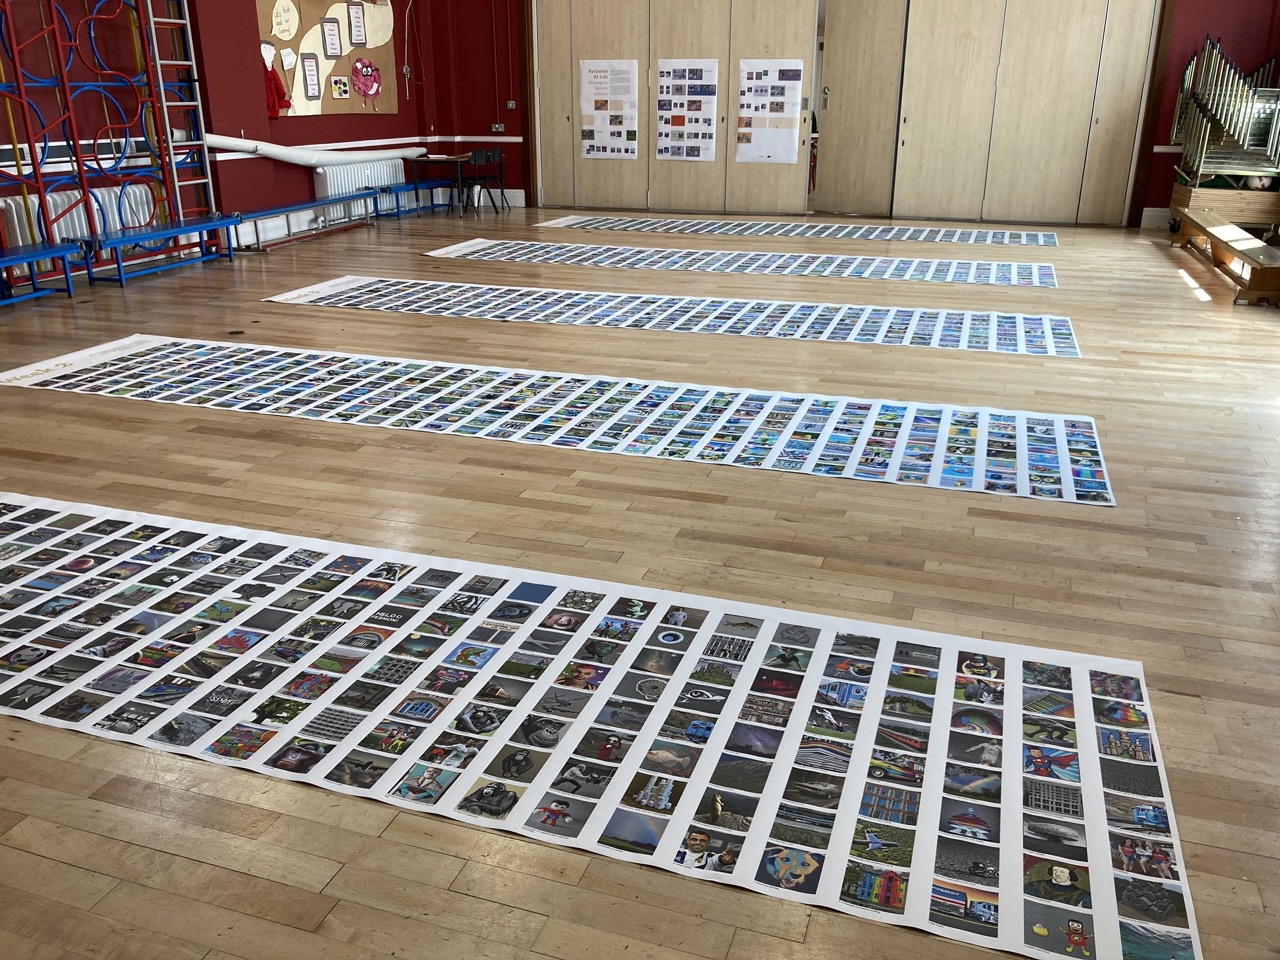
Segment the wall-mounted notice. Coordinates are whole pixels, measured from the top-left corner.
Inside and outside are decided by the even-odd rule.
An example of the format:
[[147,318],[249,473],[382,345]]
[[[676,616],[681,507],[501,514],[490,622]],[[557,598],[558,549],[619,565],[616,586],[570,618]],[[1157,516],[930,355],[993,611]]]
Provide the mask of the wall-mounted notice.
[[714,59],[658,59],[656,154],[657,159],[714,161],[718,121],[718,61]]
[[638,60],[580,60],[581,157],[585,158],[638,159]]
[[799,158],[798,146],[803,84],[803,60],[739,60],[739,108],[737,126],[736,162],[795,164]]
[[367,35],[364,11],[364,6],[362,2],[348,2],[348,11],[349,40],[352,46],[367,46]]
[[322,47],[325,58],[329,60],[339,59],[343,54],[342,34],[340,21],[331,17],[325,17],[320,20]]
[[314,101],[319,100],[321,95],[318,58],[313,54],[303,54],[300,59],[304,84],[304,95],[307,100]]

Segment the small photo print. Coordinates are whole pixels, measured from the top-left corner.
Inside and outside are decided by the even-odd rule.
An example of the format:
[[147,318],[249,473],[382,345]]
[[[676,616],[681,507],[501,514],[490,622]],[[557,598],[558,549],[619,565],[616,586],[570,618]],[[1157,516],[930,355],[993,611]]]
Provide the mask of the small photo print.
[[456,803],[454,808],[457,812],[494,819],[505,819],[514,807],[526,788],[522,785],[508,785],[496,780],[481,779],[474,782],[468,792]]
[[[1028,899],[1024,901],[1023,913],[1024,925],[1024,942],[1030,946],[1064,956],[1093,954],[1095,949],[1093,941],[1095,936],[1093,920],[1089,914]],[[1168,951],[1159,955],[1159,960],[1168,960]]]
[[1023,845],[1025,849],[1054,858],[1061,858],[1083,862],[1088,859],[1085,841],[1085,830],[1083,824],[1030,813],[1025,813],[1023,820]]
[[205,748],[205,752],[233,760],[244,760],[250,758],[276,735],[277,731],[238,722]]
[[741,854],[742,837],[731,834],[709,830],[692,823],[686,828],[682,842],[673,859],[674,863],[687,870],[701,870],[720,873],[729,873],[734,869]]
[[940,836],[937,842],[935,857],[935,871],[940,875],[956,880],[978,882],[998,887],[1000,851],[999,847]]
[[621,851],[648,856],[653,854],[665,830],[671,821],[667,818],[624,808],[616,809],[598,838],[601,844]]
[[87,717],[112,699],[111,697],[83,692],[75,692],[43,710],[42,715],[55,719],[70,722],[76,722]]
[[390,796],[426,806],[434,805],[448,788],[459,776],[457,771],[419,763],[413,765],[398,784],[391,791]]
[[325,775],[324,779],[344,786],[361,789],[371,789],[390,768],[395,761],[392,757],[361,750],[352,750],[343,757]]
[[107,732],[132,736],[165,711],[165,706],[133,702],[118,706],[95,721],[93,727]]
[[728,663],[723,660],[710,660],[704,657],[700,659],[689,676],[690,680],[695,680],[702,684],[715,684],[719,686],[733,686],[737,681],[737,675],[742,672],[742,663]]
[[997,891],[981,889],[962,882],[934,877],[931,895],[929,919],[934,923],[983,936],[996,937],[998,930],[999,898]]
[[1119,925],[1121,938],[1123,960],[1193,960],[1196,956],[1194,944],[1190,933],[1172,929],[1155,928],[1122,920]]
[[182,713],[171,718],[150,734],[149,739],[161,744],[173,746],[190,746],[202,738],[214,727],[218,724],[218,720],[189,713]]
[[562,769],[560,775],[549,784],[550,788],[578,796],[599,799],[617,772],[615,767],[578,760],[570,760]]
[[1180,884],[1153,878],[1141,878],[1132,874],[1114,874],[1118,913],[1124,918],[1159,924],[1170,927],[1188,928],[1189,922],[1183,890]]
[[[548,754],[522,746],[507,744],[502,748],[485,769],[489,776],[506,780],[515,780],[527,783],[537,776],[547,759]],[[454,767],[465,767],[470,761],[470,756],[466,756],[465,762],[448,764]],[[467,745],[484,745],[484,740],[466,740]],[[434,757],[430,752],[421,759],[430,760]],[[440,737],[436,745],[446,738]]]
[[802,848],[770,844],[765,850],[756,873],[757,882],[798,893],[816,893],[825,861],[825,854],[812,852]]
[[510,743],[523,744],[546,750],[554,749],[559,743],[561,736],[571,721],[531,714],[522,720],[510,737]]
[[1079,865],[1066,863],[1027,854],[1024,858],[1022,881],[1025,895],[1061,905],[1088,909],[1092,907],[1092,902],[1089,872],[1087,868]]
[[877,867],[855,860],[849,860],[841,887],[840,900],[851,905],[887,913],[900,914],[904,912],[909,877],[907,872],[883,867]]
[[265,765],[287,772],[298,774],[307,774],[318,764],[325,759],[333,748],[331,744],[300,737],[295,737],[290,739],[287,745],[265,761]]
[[[776,757],[782,737],[782,731],[774,728],[738,722],[734,726],[723,749],[754,757],[768,759]],[[689,748],[684,748],[694,752],[694,762],[700,752]]]
[[591,727],[573,752],[577,756],[609,763],[617,763],[624,760],[635,741],[635,734],[601,727]]
[[576,837],[595,808],[596,804],[576,797],[572,798],[553,793],[546,793],[525,822],[526,827],[560,837]]
[[1116,871],[1148,877],[1154,880],[1181,880],[1179,867],[1174,849],[1170,843],[1146,838],[1136,838],[1113,832],[1109,836],[1112,859],[1112,864]]

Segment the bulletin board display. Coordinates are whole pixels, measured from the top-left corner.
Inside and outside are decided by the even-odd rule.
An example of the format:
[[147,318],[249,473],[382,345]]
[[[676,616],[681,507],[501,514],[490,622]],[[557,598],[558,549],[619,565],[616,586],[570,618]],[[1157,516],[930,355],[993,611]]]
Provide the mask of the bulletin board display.
[[283,82],[291,106],[282,109],[281,116],[312,116],[324,114],[397,114],[397,69],[393,40],[395,20],[393,4],[355,0],[256,0],[262,53],[267,68],[275,70]]

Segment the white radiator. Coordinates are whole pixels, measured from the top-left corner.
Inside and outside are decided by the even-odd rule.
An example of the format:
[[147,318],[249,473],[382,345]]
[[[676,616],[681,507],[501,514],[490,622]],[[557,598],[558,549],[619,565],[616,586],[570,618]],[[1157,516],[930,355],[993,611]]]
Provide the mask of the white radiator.
[[[405,182],[404,161],[398,158],[361,163],[334,165],[316,169],[314,174],[315,194],[317,198],[349,195],[367,190]],[[374,213],[372,200],[361,200],[319,209],[316,213],[331,225],[346,220],[359,219]],[[317,227],[323,227],[326,223],[317,223]]]
[[[126,187],[91,189],[90,194],[93,202],[95,225],[99,232],[119,229],[124,226],[141,226],[151,219],[154,206],[151,192],[145,185],[135,184]],[[6,245],[12,246],[37,242],[42,238],[32,232],[31,223],[39,224],[35,194],[27,198],[17,195],[0,197],[0,225]],[[54,223],[55,240],[86,235],[91,232],[85,210],[83,205]],[[46,206],[51,219],[56,217],[81,198],[80,191],[54,191],[47,195]]]

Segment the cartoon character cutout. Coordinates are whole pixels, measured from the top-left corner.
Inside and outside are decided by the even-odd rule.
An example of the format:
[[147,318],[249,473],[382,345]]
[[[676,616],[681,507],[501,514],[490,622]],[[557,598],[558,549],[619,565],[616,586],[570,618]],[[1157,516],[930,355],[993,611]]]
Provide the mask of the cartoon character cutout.
[[378,112],[377,101],[383,90],[380,69],[368,59],[362,57],[355,60],[351,70],[352,84],[355,93],[361,97],[363,106],[368,107],[371,101],[374,112]]

